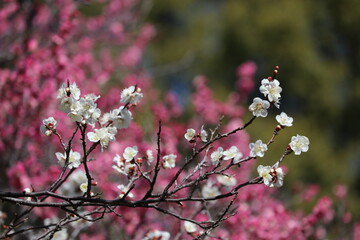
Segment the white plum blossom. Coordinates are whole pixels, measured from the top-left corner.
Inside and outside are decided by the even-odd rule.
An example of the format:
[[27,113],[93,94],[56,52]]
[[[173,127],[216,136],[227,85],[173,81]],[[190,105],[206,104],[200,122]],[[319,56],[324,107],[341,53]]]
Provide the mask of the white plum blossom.
[[250,151],[250,156],[253,157],[263,157],[265,153],[268,149],[267,145],[260,140],[258,140],[254,143],[250,143],[249,145]]
[[109,122],[112,122],[112,125],[117,128],[119,129],[128,128],[130,124],[132,119],[132,115],[130,111],[122,106],[122,107],[113,110],[108,113],[105,113],[103,117],[100,119],[100,123],[104,125],[105,124]]
[[76,170],[76,171],[72,173],[66,182],[62,185],[60,189],[60,193],[64,195],[71,195],[75,194],[78,191],[81,184],[86,183],[87,185],[87,179],[86,175],[84,171]]
[[293,120],[294,119],[286,114],[287,113],[282,112],[281,114],[276,116],[276,119],[278,123],[282,126],[284,126],[288,127],[292,126]]
[[259,176],[263,178],[264,184],[270,187],[280,187],[284,184],[283,183],[284,174],[281,167],[280,169],[276,163],[273,167],[260,165],[257,168],[257,170],[259,174]]
[[206,185],[204,185],[201,192],[203,197],[206,198],[212,198],[218,195],[220,195],[220,191],[219,191],[218,187],[214,186],[211,181],[208,181]]
[[128,163],[122,166],[119,166],[113,165],[112,168],[119,173],[123,174],[129,177],[133,176],[133,175],[135,172],[137,167],[136,165],[131,163]]
[[114,127],[104,127],[102,128],[93,130],[96,132],[88,132],[87,135],[88,139],[92,142],[96,142],[100,141],[101,146],[102,150],[108,146],[109,142],[109,141],[113,141],[115,140],[115,136],[117,132],[117,129]]
[[55,129],[56,131],[57,122],[53,117],[49,117],[49,118],[43,120],[43,123],[40,128],[40,131],[47,136],[50,136]]
[[101,114],[101,112],[99,108],[97,108],[97,104],[94,102],[101,96],[96,96],[92,94],[87,94],[83,99],[82,97],[79,101],[81,108],[81,113],[83,117],[85,120],[85,122],[92,125],[93,124],[98,120]]
[[217,175],[217,181],[221,184],[225,186],[231,187],[235,185],[236,185],[237,181],[234,177],[230,176],[223,175],[219,175],[218,177]]
[[196,131],[192,128],[188,129],[187,130],[187,131],[184,136],[186,140],[190,142],[192,140],[193,140],[196,134]]
[[63,83],[59,89],[57,95],[57,99],[63,99],[68,97],[68,93],[70,93],[73,98],[77,100],[80,98],[80,94],[81,94],[80,90],[75,83],[70,84],[68,88],[67,83]]
[[294,136],[291,138],[290,147],[294,153],[296,155],[300,155],[302,151],[303,152],[307,152],[309,148],[309,144],[310,144],[309,140],[306,136],[296,135],[298,136]]
[[210,156],[212,164],[215,165],[218,163],[223,156],[223,148],[221,147],[217,147],[219,148],[210,155]]
[[117,165],[119,167],[124,167],[125,165],[125,159],[124,159],[120,156],[117,154],[116,155],[113,159],[114,163],[115,161]]
[[151,164],[154,160],[154,158],[152,150],[147,150],[146,153],[148,163]]
[[148,232],[144,238],[141,240],[170,240],[170,233],[165,231],[153,230],[155,231],[152,231]]
[[92,125],[98,120],[101,114],[101,112],[99,108],[97,108],[97,104],[95,102],[99,97],[98,95],[98,97],[92,94],[89,94],[82,98],[81,98],[77,101],[73,102],[73,103],[70,107],[70,111],[68,114],[72,121],[81,122],[84,120],[84,124],[85,123]]
[[193,223],[189,221],[184,221],[184,227],[186,232],[189,233],[193,233],[197,231],[197,229],[196,224]]
[[69,96],[71,97],[66,97],[61,99],[59,107],[60,110],[68,114],[69,113],[71,112],[75,105],[76,108],[77,99],[76,101],[73,97]]
[[253,103],[249,106],[249,110],[253,113],[254,116],[259,117],[266,117],[268,114],[267,110],[270,106],[270,104],[267,100],[263,100],[260,98],[256,97],[255,99],[254,97]]
[[59,88],[57,98],[60,99],[60,107],[59,105],[60,110],[68,114],[71,120],[75,122],[80,122],[89,124],[93,126],[99,118],[101,114],[100,110],[95,102],[100,97],[93,94],[88,94],[81,98],[80,97],[80,91],[76,85],[76,83],[70,84],[68,88],[65,83]]
[[[129,188],[122,184],[118,185],[117,187],[120,191],[119,197],[122,198],[124,197],[125,193],[127,193],[129,190]],[[130,192],[127,195],[127,197],[132,198],[134,197],[134,194]]]
[[86,94],[84,97],[84,99],[89,100],[95,102],[101,97],[94,94],[90,93],[91,94]]
[[112,168],[117,172],[125,175],[129,177],[133,176],[133,175],[135,172],[137,167],[135,164],[128,162],[123,158],[117,154],[116,155],[113,159],[113,161],[117,164],[112,166]]
[[226,149],[223,153],[224,158],[223,159],[223,160],[227,160],[234,159],[234,163],[235,163],[244,155],[240,152],[239,152],[238,148],[235,146],[230,147],[227,151]]
[[79,101],[74,101],[70,107],[70,109],[68,115],[73,122],[81,122],[82,120],[82,107]]
[[166,168],[171,168],[175,167],[176,158],[177,156],[173,154],[168,154],[170,155],[165,155],[163,158],[163,167]]
[[[68,168],[70,168],[70,169],[79,167],[81,163],[81,157],[80,153],[76,152],[71,149],[69,154],[68,163]],[[55,154],[61,166],[64,166],[66,162],[67,155],[65,151],[65,153],[56,152]]]
[[129,103],[132,104],[136,104],[143,98],[143,94],[141,92],[140,88],[136,88],[135,86],[131,86],[123,90],[121,94],[121,98],[120,102],[125,104]]
[[80,190],[84,193],[86,193],[88,189],[88,184],[89,183],[85,182],[81,184],[79,188],[80,188]]
[[203,129],[203,125],[201,128],[200,135],[200,137],[202,142],[207,142],[208,133]]
[[135,147],[126,147],[124,151],[123,156],[126,162],[129,162],[134,159],[134,158],[137,154],[138,153],[138,149],[137,146],[133,146]]
[[135,164],[127,163],[124,168],[122,173],[129,177],[133,176],[137,168],[137,166]]
[[280,100],[281,96],[280,93],[282,92],[282,88],[280,87],[280,83],[278,80],[274,79],[270,81],[269,79],[264,79],[261,81],[261,85],[259,89],[262,94],[264,94],[265,98],[267,96],[270,102],[274,102],[274,104],[278,109],[279,107]]

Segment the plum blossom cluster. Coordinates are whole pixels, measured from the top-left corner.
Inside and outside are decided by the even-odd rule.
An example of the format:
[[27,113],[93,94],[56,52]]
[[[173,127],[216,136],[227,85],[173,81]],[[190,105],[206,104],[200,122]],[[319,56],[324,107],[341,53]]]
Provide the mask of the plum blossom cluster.
[[[147,149],[144,157],[136,157],[139,153],[137,145],[132,147],[126,147],[122,155],[116,154],[112,161],[116,163],[112,167],[116,172],[124,175],[128,177],[129,179],[137,177],[138,170],[145,160],[150,166],[154,160],[154,158],[152,150]],[[177,156],[174,154],[169,154],[162,157],[161,165],[164,169],[169,168],[174,168],[176,163]],[[124,189],[123,187],[120,188]]]
[[[304,136],[297,135],[292,137],[287,149],[281,158],[272,166],[267,166],[259,165],[257,170],[265,185],[272,187],[281,187],[283,184],[284,175],[283,171],[279,166],[285,156],[292,152],[296,155],[300,155],[303,152],[307,152],[309,148],[309,139]],[[272,103],[276,108],[280,108],[280,103],[282,88],[280,87],[280,83],[275,77],[279,69],[277,66],[274,71],[274,77],[269,77],[261,81],[261,85],[259,88],[260,92],[268,99],[264,100],[258,97],[254,98],[253,102],[249,107],[249,109],[252,113],[254,117],[268,117],[268,110]],[[274,139],[281,129],[293,126],[293,118],[289,116],[284,112],[280,112],[275,118],[279,125],[275,127],[274,135],[268,143],[263,143],[261,139],[249,144],[250,152],[249,157],[253,158],[260,157],[264,157],[269,145],[274,141]]]
[[[206,238],[217,239],[327,239],[323,221],[329,223],[334,216],[329,199],[321,199],[310,215],[303,217],[290,211],[261,185],[260,177],[269,185],[280,184],[281,168],[265,166],[255,179],[249,180],[254,161],[247,161],[266,154],[265,145],[269,148],[270,142],[254,142],[254,150],[248,147],[250,141],[243,122],[245,110],[243,104],[255,85],[253,80],[257,64],[247,61],[238,67],[235,89],[224,102],[215,99],[212,90],[206,86],[206,77],[200,76],[194,79],[195,92],[191,98],[197,117],[191,117],[186,124],[177,122],[182,110],[174,94],[169,93],[163,101],[150,87],[150,77],[140,68],[144,49],[156,32],[153,25],[141,23],[141,14],[146,7],[146,1],[133,0],[91,1],[62,0],[58,1],[2,1],[0,9],[0,26],[2,61],[0,72],[2,98],[0,102],[7,113],[0,118],[1,131],[0,148],[3,164],[11,166],[6,172],[9,185],[19,192],[0,191],[0,199],[8,205],[0,206],[1,239],[91,239],[104,240],[119,233],[123,239],[157,240]],[[257,99],[252,111],[257,118],[267,116],[271,105],[280,106],[280,84],[268,78],[262,84],[261,91],[267,99]],[[161,124],[148,122],[145,129],[132,120],[132,107],[140,102],[146,92],[152,119],[162,120],[162,129],[158,135],[159,144],[149,141],[150,129],[155,129]],[[301,153],[308,150],[306,137],[297,136],[288,147],[287,152]],[[59,85],[70,76],[78,83],[65,84],[57,91],[61,108],[66,114],[57,114],[53,95]],[[277,132],[292,125],[292,118],[279,114]],[[116,88],[106,89],[111,79],[116,79],[120,74],[123,86],[131,86],[121,91]],[[50,149],[44,152],[44,145],[55,143],[58,139],[56,159]],[[225,120],[219,128],[203,131],[202,125],[210,126],[217,124],[222,115]],[[80,9],[84,4],[99,12],[90,16]],[[98,88],[105,90],[100,100],[98,95],[80,95],[84,92],[96,92]],[[125,172],[119,175],[112,175],[110,158],[115,155],[115,172]],[[194,126],[185,138],[193,144],[182,143],[190,122]],[[72,127],[62,125],[68,115],[74,123]],[[121,107],[113,108],[118,105],[119,91]],[[100,146],[105,152],[93,150]],[[45,114],[53,117],[41,120]],[[111,47],[122,50],[112,52]],[[126,183],[121,176],[129,178]],[[89,142],[88,133],[94,142]],[[184,151],[191,146],[193,151]],[[102,220],[101,224],[90,224]],[[108,213],[111,217],[102,219]],[[225,224],[221,223],[231,217]]]
[[[43,198],[58,197],[57,201],[67,200],[50,204],[65,204],[71,214],[74,208],[84,207],[85,213],[75,212],[79,218],[89,222],[96,221],[96,216],[103,215],[102,211],[116,215],[130,216],[129,222],[137,219],[131,209],[148,208],[184,221],[177,231],[192,238],[201,238],[209,235],[218,224],[235,215],[232,206],[236,200],[239,189],[249,185],[263,183],[269,187],[282,187],[284,180],[284,171],[279,165],[287,155],[293,152],[297,155],[308,150],[309,141],[307,137],[299,135],[293,137],[282,157],[272,166],[258,165],[257,170],[259,176],[245,182],[242,175],[251,176],[244,163],[250,160],[265,157],[267,150],[281,129],[292,126],[293,119],[283,112],[276,116],[277,125],[271,139],[267,143],[259,139],[252,143],[242,141],[245,135],[236,138],[235,133],[240,132],[252,123],[257,116],[269,116],[267,110],[271,104],[279,104],[281,88],[278,84],[262,83],[269,101],[260,99],[253,100],[261,105],[254,106],[254,117],[247,123],[235,122],[236,126],[244,126],[236,128],[232,124],[223,134],[220,122],[215,129],[206,129],[198,121],[196,127],[187,129],[183,126],[175,130],[173,125],[163,127],[159,121],[157,140],[156,153],[153,152],[154,147],[134,140],[130,141],[119,141],[115,150],[109,147],[110,142],[116,141],[116,135],[120,130],[127,131],[132,121],[131,108],[140,102],[143,97],[141,89],[134,85],[123,90],[120,95],[120,106],[105,113],[98,108],[98,101],[100,97],[93,94],[82,96],[77,84],[68,82],[59,88],[57,98],[59,99],[60,107],[74,123],[76,129],[66,145],[63,140],[61,128],[53,117],[44,119],[40,128],[41,132],[47,136],[55,135],[59,139],[63,150],[55,153],[59,164],[62,168],[58,178],[48,191],[51,194]],[[133,230],[134,239],[172,239],[174,231],[168,232],[165,227],[161,228],[157,225],[151,225],[153,215],[148,213],[150,227],[137,235]],[[101,154],[113,154],[113,164],[108,165],[89,156],[98,145],[101,149]],[[39,193],[29,188],[23,192],[22,199],[30,205],[34,200],[34,195]],[[60,239],[69,237],[67,230],[61,230],[48,223],[54,236]],[[93,173],[100,170],[106,175],[106,169],[111,166],[117,175],[103,178],[98,183],[98,176]],[[183,157],[177,145],[184,144],[184,138],[192,144],[185,143],[184,148],[192,148],[189,156]],[[80,149],[74,146],[74,138],[80,134]],[[118,213],[116,209],[119,205],[124,207],[124,212]],[[220,231],[218,236],[225,239],[229,236],[222,236]],[[225,202],[225,209],[219,210]],[[177,132],[177,137],[171,137]],[[87,141],[92,142],[88,147]],[[58,190],[59,195],[53,194]],[[103,193],[103,189],[109,190]],[[130,206],[131,211],[126,210]],[[135,130],[132,134],[137,134]]]
[[126,147],[122,155],[123,156],[121,156],[117,154],[116,155],[113,159],[113,160],[116,164],[117,165],[113,165],[113,169],[117,172],[125,175],[129,177],[131,177],[135,174],[137,167],[135,163],[135,157],[138,153],[137,145],[132,147]]
[[[95,144],[100,144],[102,150],[108,147],[109,143],[116,140],[115,136],[118,130],[129,127],[132,117],[129,107],[138,103],[143,96],[140,89],[135,86],[132,86],[123,90],[120,96],[120,103],[124,103],[125,105],[112,110],[108,113],[101,115],[101,111],[97,106],[96,101],[101,97],[90,94],[81,97],[81,92],[75,82],[71,84],[68,82],[63,84],[58,91],[57,96],[59,100],[59,109],[66,113],[71,120],[77,123],[85,137],[86,126],[89,125],[93,128],[86,135],[89,141]],[[69,169],[78,168],[84,162],[86,169],[86,156],[82,157],[80,153],[69,147],[64,146],[64,153],[56,152],[56,157],[59,163],[63,167],[68,167]],[[114,169],[129,176],[133,174],[136,166],[132,161],[138,152],[136,146],[126,148],[123,155],[123,159],[117,155],[114,159],[118,166],[113,166]],[[41,132],[49,137],[52,133],[59,135],[56,130],[57,122],[52,116],[44,120],[40,128]],[[78,184],[78,188],[84,193],[88,192],[91,181],[88,170],[86,175],[82,174],[73,175],[76,183]],[[127,187],[119,184],[120,197],[127,191]],[[96,122],[100,127],[96,129]],[[148,152],[149,155],[153,154]]]
[[100,110],[97,106],[96,102],[100,97],[93,94],[88,94],[80,98],[81,92],[76,83],[70,84],[69,82],[63,84],[58,91],[57,98],[60,102],[59,109],[64,112],[69,116],[72,121],[77,122],[84,124],[89,124],[93,126],[98,120],[101,114]]
[[70,148],[69,157],[68,154],[66,152],[64,153],[57,152],[56,155],[60,165],[63,166],[67,165],[70,169],[79,167],[81,163],[81,156],[79,152],[76,152],[71,149]]
[[243,155],[236,146],[231,146],[229,149],[225,150],[224,151],[222,147],[218,147],[216,151],[212,152],[211,155],[210,154],[212,164],[214,165],[218,164],[221,160],[225,160],[226,161],[231,160],[235,163],[238,163],[243,156]]
[[[250,152],[247,158],[243,158],[243,154],[236,146],[232,146],[226,150],[225,150],[220,146],[210,154],[212,165],[218,165],[222,163],[222,161],[232,160],[231,164],[240,164],[251,159],[259,157],[263,158],[271,143],[273,143],[280,130],[286,127],[291,127],[293,124],[293,118],[289,116],[286,113],[282,112],[275,117],[278,124],[271,139],[266,143],[259,139],[254,142],[249,144],[249,148]],[[302,152],[308,151],[310,140],[304,136],[298,135],[291,138],[291,140],[283,155],[273,166],[267,166],[259,165],[257,170],[260,177],[264,184],[270,187],[280,187],[283,185],[284,173],[282,169],[279,165],[287,155],[293,152],[298,155]],[[278,80],[274,78],[278,72],[279,68],[277,66],[274,72],[274,77],[270,77],[261,81],[260,92],[268,99],[264,100],[256,96],[249,108],[253,115],[253,120],[257,117],[268,117],[268,110],[272,104],[278,108],[280,108],[280,102],[282,89]],[[219,193],[217,186],[210,182],[203,186],[202,192],[203,196],[212,197]],[[229,186],[233,186],[237,183],[230,177],[225,175],[217,178],[220,183]],[[189,141],[194,141],[195,136],[201,136],[201,134],[196,134],[195,129],[189,128],[185,134],[185,138]]]
[[[129,108],[129,104],[135,105],[140,101],[143,96],[141,89],[134,86],[124,89],[121,94],[120,103],[125,103],[125,106],[121,106],[106,113],[101,118],[101,110],[97,106],[96,102],[100,97],[93,94],[88,94],[81,98],[81,92],[75,82],[71,84],[68,82],[63,84],[58,91],[57,97],[60,102],[59,109],[66,113],[70,118],[73,121],[83,125],[88,124],[93,127],[94,132],[88,132],[87,136],[90,141],[95,143],[99,142],[102,148],[102,149],[106,148],[111,141],[115,141],[115,136],[117,133],[118,129],[128,128],[131,122],[132,115],[128,108]],[[48,131],[54,131],[56,127],[56,122],[52,116],[50,118],[43,120],[43,125],[41,126],[41,130],[44,134],[49,135]],[[100,123],[100,128],[95,128],[95,124],[96,122]]]

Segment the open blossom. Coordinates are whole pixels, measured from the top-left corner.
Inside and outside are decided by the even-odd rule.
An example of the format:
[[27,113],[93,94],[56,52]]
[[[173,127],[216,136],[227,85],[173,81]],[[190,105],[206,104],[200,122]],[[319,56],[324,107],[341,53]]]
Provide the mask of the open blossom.
[[139,88],[135,88],[135,86],[131,86],[123,90],[121,94],[121,98],[120,102],[125,104],[129,103],[132,104],[136,104],[143,98],[143,94],[141,93]]
[[[85,183],[87,184],[87,178],[85,172],[80,170],[77,170],[71,174],[67,181],[61,186],[60,191],[62,194],[67,195],[72,195],[81,189],[80,188],[81,184]],[[87,190],[87,185],[86,187]]]
[[153,162],[154,160],[154,158],[152,150],[147,150],[146,153],[146,157],[149,164]]
[[271,81],[268,80],[270,79],[264,79],[261,81],[261,85],[259,89],[262,94],[264,94],[265,98],[267,96],[270,102],[274,102],[275,105],[278,109],[279,107],[279,102],[281,97],[280,93],[282,92],[282,88],[280,87],[280,83],[278,80],[274,79]]
[[113,165],[112,168],[119,173],[123,174],[129,177],[132,177],[134,174],[137,168],[138,167],[134,164],[130,163],[127,163],[123,165]]
[[216,165],[220,160],[223,156],[223,148],[221,147],[217,147],[219,148],[210,155],[211,161],[214,164],[212,165]]
[[129,177],[133,176],[133,175],[135,172],[137,167],[135,164],[128,162],[123,158],[117,154],[116,155],[113,159],[113,161],[117,164],[112,166],[112,168],[117,172],[125,175]]
[[227,160],[234,159],[235,164],[243,155],[241,152],[239,152],[238,148],[235,146],[233,146],[231,147],[227,150],[223,152],[223,154],[224,158],[222,159]]
[[200,137],[202,142],[207,142],[208,133],[203,129],[203,125],[201,128],[200,135]]
[[82,183],[80,186],[80,190],[84,193],[86,193],[88,188],[88,183],[86,182]]
[[184,136],[186,140],[190,142],[194,141],[196,137],[200,137],[201,141],[203,142],[207,142],[207,138],[208,134],[203,128],[203,125],[201,128],[200,134],[196,134],[196,132],[193,128],[187,129],[187,131]]
[[103,125],[108,123],[111,122],[113,126],[119,129],[128,128],[130,124],[132,119],[132,115],[130,111],[122,106],[120,108],[116,109],[113,110],[108,113],[105,113],[103,117],[100,119],[100,123],[103,124]]
[[129,162],[134,159],[135,155],[136,156],[138,152],[138,150],[137,146],[133,146],[135,147],[129,147],[125,148],[123,155],[123,156],[127,163],[128,162]]
[[79,101],[81,108],[81,113],[86,123],[90,124],[94,124],[99,118],[101,114],[101,112],[99,108],[97,108],[97,104],[95,102],[99,97],[92,94],[89,94],[79,100]]
[[293,118],[287,115],[286,113],[282,112],[281,114],[276,116],[276,119],[278,123],[282,126],[286,126],[288,127],[292,126]]
[[294,152],[295,155],[300,155],[302,151],[303,152],[307,152],[309,148],[309,140],[306,136],[296,135],[298,136],[294,136],[291,138],[290,147]]
[[[119,197],[122,198],[125,194],[126,193],[128,192],[129,188],[122,184],[118,185],[117,187],[120,191]],[[134,194],[130,192],[130,193],[127,194],[127,197],[132,198],[134,197]]]
[[206,198],[212,198],[218,195],[220,195],[220,191],[219,191],[218,187],[215,186],[211,183],[213,182],[208,181],[206,185],[204,185],[201,192],[203,197]]
[[68,112],[68,115],[72,121],[81,122],[83,121],[88,124],[93,125],[97,122],[101,114],[101,112],[99,108],[97,108],[97,104],[94,102],[101,96],[96,96],[93,94],[89,94],[84,97],[81,98],[77,101],[75,100],[71,102],[70,109]]
[[250,152],[250,156],[253,157],[263,157],[265,153],[268,149],[267,145],[262,142],[261,140],[257,140],[255,143],[251,143],[249,144]]
[[188,233],[193,233],[197,231],[197,229],[196,224],[193,223],[189,221],[185,221],[184,224],[185,231]]
[[[70,150],[68,161],[68,168],[70,168],[70,169],[79,167],[81,163],[81,157],[80,153]],[[65,151],[65,153],[56,152],[55,154],[61,166],[64,166],[66,162],[67,155]]]
[[169,240],[170,238],[170,233],[168,232],[156,230],[148,232],[144,238],[141,240]]
[[176,159],[177,156],[173,154],[168,154],[170,155],[165,155],[163,158],[163,167],[166,168],[171,168],[175,167],[175,163]]
[[282,168],[279,168],[276,163],[273,167],[260,165],[257,168],[257,170],[259,174],[259,176],[263,178],[264,184],[270,187],[281,187],[283,184],[284,172],[283,174]]
[[125,165],[125,159],[123,159],[120,155],[116,154],[116,155],[113,159],[113,160],[117,165],[119,167],[124,167]]
[[253,103],[249,106],[249,110],[253,113],[254,116],[259,117],[266,117],[268,114],[267,110],[270,106],[270,104],[267,100],[263,100],[257,97],[255,99],[254,97]]
[[217,181],[221,184],[225,186],[227,186],[231,187],[235,185],[236,185],[237,181],[234,177],[230,176],[223,175],[219,175],[218,177],[217,175]]
[[77,100],[80,98],[80,94],[81,94],[80,90],[75,83],[70,84],[68,88],[67,83],[63,83],[61,87],[59,89],[57,95],[57,99],[61,99],[69,97],[70,93],[72,97]]
[[88,132],[87,135],[88,139],[92,142],[96,142],[100,141],[100,142],[102,149],[107,147],[109,142],[109,141],[113,141],[115,140],[115,136],[117,132],[117,129],[114,127],[103,127],[105,128],[95,129],[95,132]]
[[53,130],[55,130],[57,125],[57,121],[52,117],[50,117],[48,118],[43,120],[43,123],[40,128],[40,131],[44,134],[48,136],[50,136],[51,135]]
[[69,113],[71,112],[77,102],[77,100],[75,100],[71,95],[70,97],[66,97],[61,99],[59,106],[59,109],[64,112],[68,114]]
[[196,134],[196,131],[194,129],[190,128],[191,129],[187,129],[187,131],[184,136],[187,141],[189,141],[193,140]]

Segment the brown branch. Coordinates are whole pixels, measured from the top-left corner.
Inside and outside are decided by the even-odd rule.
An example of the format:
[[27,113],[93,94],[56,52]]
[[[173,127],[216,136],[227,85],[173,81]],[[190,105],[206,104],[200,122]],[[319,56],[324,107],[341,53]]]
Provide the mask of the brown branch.
[[155,167],[154,176],[150,184],[149,190],[147,191],[142,200],[144,200],[152,196],[152,192],[154,188],[160,169],[161,151],[161,120],[159,120],[159,124],[157,136],[157,156],[156,163]]

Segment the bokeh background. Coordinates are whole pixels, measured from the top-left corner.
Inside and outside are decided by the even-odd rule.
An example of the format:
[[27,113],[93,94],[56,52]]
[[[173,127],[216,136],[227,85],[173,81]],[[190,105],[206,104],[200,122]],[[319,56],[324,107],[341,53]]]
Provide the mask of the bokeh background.
[[[346,184],[349,188],[349,205],[355,219],[360,218],[360,207],[357,203],[360,199],[360,152],[359,129],[360,105],[360,33],[358,29],[360,22],[360,3],[356,0],[326,0],[321,1],[301,0],[290,1],[284,0],[273,1],[261,0],[252,1],[184,0],[158,0],[147,3],[147,21],[153,23],[157,29],[157,36],[152,42],[146,56],[145,67],[153,76],[159,89],[171,89],[176,92],[184,105],[192,105],[187,97],[191,89],[191,82],[196,75],[203,74],[209,78],[209,84],[214,90],[217,98],[224,99],[236,80],[236,67],[246,61],[254,61],[257,65],[255,97],[261,79],[271,74],[275,64],[280,66],[279,79],[283,88],[282,99],[282,109],[294,118],[294,127],[287,129],[279,137],[264,161],[273,162],[273,158],[278,158],[292,135],[299,134],[308,136],[311,142],[309,152],[297,158],[291,157],[285,163],[290,170],[286,178],[286,189],[282,190],[285,198],[290,199],[290,206],[307,208],[306,204],[290,197],[297,187],[303,187],[309,184],[319,184],[321,194],[330,194],[337,183]],[[273,116],[279,113],[273,113],[272,117],[260,120],[255,127],[248,130],[253,139],[268,139],[275,125]]]
[[[85,48],[75,52],[56,52],[55,57],[68,56],[70,60],[78,59],[75,68],[71,68],[71,61],[63,63],[69,72],[86,82],[87,72],[94,80],[101,81],[102,76],[97,76],[97,70],[105,74],[103,78],[107,81],[102,92],[106,92],[127,77],[129,81],[138,73],[140,79],[150,76],[159,92],[165,93],[169,88],[177,97],[188,113],[178,118],[187,118],[193,113],[191,98],[193,79],[200,74],[207,77],[217,99],[226,100],[230,91],[236,90],[237,75],[236,71],[239,65],[250,60],[257,66],[255,88],[247,101],[248,106],[255,96],[260,96],[258,88],[262,79],[272,74],[274,66],[280,66],[278,77],[283,88],[281,110],[294,118],[294,126],[283,130],[264,158],[258,159],[259,164],[270,165],[278,160],[293,135],[299,134],[309,137],[311,143],[309,152],[300,156],[289,155],[284,162],[288,169],[284,188],[279,189],[276,195],[292,210],[302,209],[308,214],[313,208],[317,199],[324,195],[334,196],[334,189],[339,183],[348,186],[347,205],[356,221],[360,221],[360,163],[359,122],[360,104],[360,70],[358,66],[360,58],[360,5],[357,0],[317,0],[279,0],[275,1],[259,0],[147,0],[141,1],[123,0],[117,7],[128,4],[133,12],[125,15],[124,25],[109,25],[122,14],[114,10],[107,18],[103,29],[94,29],[104,33],[92,37],[96,43],[93,48],[86,40],[77,46]],[[281,112],[273,108],[269,117],[257,119],[255,124],[247,128],[253,141],[260,139],[267,141],[272,134],[276,123],[274,117]],[[8,58],[6,53],[15,50],[6,46],[18,42],[27,43],[28,31],[17,33],[15,26],[14,34],[0,42],[0,67],[11,69],[18,59]],[[76,0],[83,20],[102,15],[106,4],[114,1]],[[14,158],[1,153],[0,172],[4,176],[7,168],[22,159],[24,150],[14,144],[5,144],[3,150]],[[53,6],[50,0],[18,1],[31,20],[33,6],[47,5],[51,9],[66,3],[62,0]],[[30,67],[34,65],[42,69],[46,68],[46,63],[60,65],[50,52],[39,51],[35,62],[25,61]],[[40,50],[45,50],[50,38],[36,34],[48,23],[41,23],[32,36],[39,41]],[[49,33],[64,23],[55,10],[51,16]],[[305,188],[313,192],[320,191],[315,200],[307,203],[301,195]],[[47,113],[36,107],[24,110],[26,118]],[[27,70],[34,80],[47,79],[38,68]],[[151,137],[154,131],[145,118],[136,120]],[[30,170],[44,183],[42,171],[31,166]],[[142,23],[154,24],[157,35],[152,39],[153,29],[149,24],[140,35]],[[8,108],[13,105],[28,106],[28,102],[18,103],[5,98]],[[94,51],[94,56],[99,55],[99,59],[89,61],[88,48]],[[93,21],[88,25],[84,25],[84,35],[92,32]],[[54,78],[62,82],[65,75],[53,70]],[[143,40],[147,43],[126,46],[132,39]],[[21,19],[31,31],[32,25],[25,14]],[[4,29],[17,25],[15,21],[4,25]],[[21,179],[20,171],[15,167],[12,172]],[[119,63],[111,65],[112,57],[118,57]],[[102,62],[102,52],[105,48],[106,61]],[[250,119],[252,113],[247,113],[243,120]],[[146,44],[146,53],[143,60],[142,51]],[[123,33],[119,34],[123,30],[126,38],[119,42]],[[24,74],[19,69],[20,83]],[[8,134],[9,142],[13,143],[12,135]],[[76,29],[81,36],[81,24]],[[0,185],[10,185],[5,181],[0,181]],[[68,37],[73,42],[77,35]],[[71,29],[70,21],[64,25]],[[24,91],[14,91],[20,96]],[[1,140],[6,140],[2,131]],[[0,0],[0,7],[6,4]],[[26,55],[20,54],[20,61]],[[61,12],[71,13],[72,9]],[[40,91],[48,95],[52,92]],[[45,96],[42,101],[48,103]],[[11,90],[16,88],[9,84]],[[45,158],[50,163],[51,159]]]

